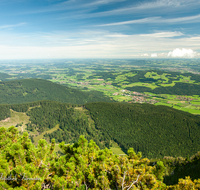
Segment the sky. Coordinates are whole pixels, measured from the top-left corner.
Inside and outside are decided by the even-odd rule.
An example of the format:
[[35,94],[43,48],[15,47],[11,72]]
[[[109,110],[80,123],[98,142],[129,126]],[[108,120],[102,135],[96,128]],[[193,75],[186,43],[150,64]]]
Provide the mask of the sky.
[[0,0],[0,59],[40,59],[91,58],[129,58],[188,58],[200,58],[200,0]]

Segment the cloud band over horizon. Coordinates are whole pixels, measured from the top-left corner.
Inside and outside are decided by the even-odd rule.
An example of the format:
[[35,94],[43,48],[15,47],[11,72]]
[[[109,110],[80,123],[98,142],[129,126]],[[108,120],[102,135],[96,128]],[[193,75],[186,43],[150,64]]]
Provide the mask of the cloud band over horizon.
[[154,0],[150,1],[144,0],[140,1],[122,0],[64,0],[38,1],[34,3],[30,1],[21,0],[8,2],[4,1],[0,1],[1,10],[0,15],[2,19],[0,23],[0,59],[11,59],[66,58],[200,58],[200,24],[200,16],[199,12],[200,6],[200,1],[196,0],[187,1],[185,0]]

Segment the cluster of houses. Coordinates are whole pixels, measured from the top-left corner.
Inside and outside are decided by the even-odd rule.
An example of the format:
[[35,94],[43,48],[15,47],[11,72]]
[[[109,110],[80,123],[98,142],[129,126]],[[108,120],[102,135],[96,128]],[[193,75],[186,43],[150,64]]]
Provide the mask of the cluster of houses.
[[113,93],[114,96],[119,95],[119,94],[120,93],[117,92]]
[[126,96],[130,96],[132,99],[133,100],[128,103],[147,103],[154,104],[158,102],[157,100],[153,99],[148,99],[148,100],[145,98],[151,96],[149,95],[137,92],[132,92],[128,90],[122,89],[124,90],[122,90],[119,92],[117,92],[113,93],[114,96],[119,95]]
[[188,97],[182,96],[176,96],[176,99],[183,101],[190,101],[195,99],[193,99]]
[[146,99],[142,96],[132,96],[133,101],[140,103],[146,102]]
[[148,99],[148,101],[145,97],[141,96],[134,96],[132,97],[133,101],[131,102],[136,103],[145,103],[154,104],[158,102],[157,100],[153,99]]

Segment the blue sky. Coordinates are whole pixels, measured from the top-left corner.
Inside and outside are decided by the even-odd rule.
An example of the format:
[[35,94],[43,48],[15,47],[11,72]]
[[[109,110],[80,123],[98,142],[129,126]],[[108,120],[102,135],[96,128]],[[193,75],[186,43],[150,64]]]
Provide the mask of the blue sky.
[[0,0],[0,59],[15,59],[68,58],[166,58],[181,57],[190,58],[200,58],[200,0],[139,0],[70,0],[66,1],[60,0]]

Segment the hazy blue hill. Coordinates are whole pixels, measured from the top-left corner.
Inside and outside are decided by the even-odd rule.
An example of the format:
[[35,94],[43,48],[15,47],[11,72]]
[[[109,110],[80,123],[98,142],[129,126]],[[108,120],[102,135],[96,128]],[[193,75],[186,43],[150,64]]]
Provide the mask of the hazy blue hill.
[[51,100],[63,102],[68,103],[83,104],[87,102],[99,102],[97,101],[111,102],[110,98],[104,96],[103,93],[95,91],[85,92],[67,87],[45,80],[41,79],[23,79],[21,80],[15,80],[3,82],[0,82],[0,104],[13,104],[29,102],[37,101],[42,100]]

